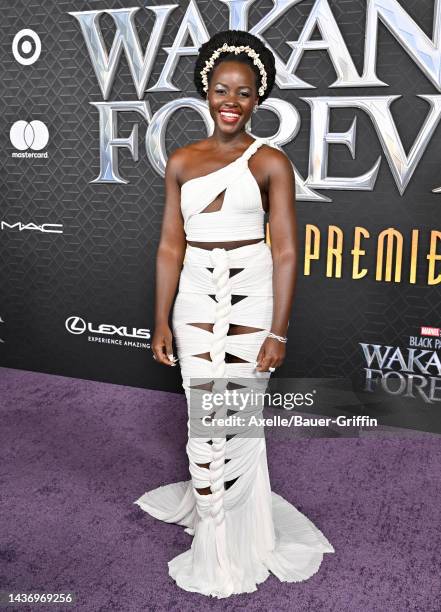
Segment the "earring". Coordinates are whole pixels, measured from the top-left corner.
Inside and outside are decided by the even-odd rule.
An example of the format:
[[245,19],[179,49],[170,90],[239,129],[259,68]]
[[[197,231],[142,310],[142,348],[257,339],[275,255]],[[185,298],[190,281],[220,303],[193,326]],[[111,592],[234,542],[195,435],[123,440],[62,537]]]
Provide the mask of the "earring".
[[258,109],[258,105],[256,104],[253,109],[253,113],[256,113]]

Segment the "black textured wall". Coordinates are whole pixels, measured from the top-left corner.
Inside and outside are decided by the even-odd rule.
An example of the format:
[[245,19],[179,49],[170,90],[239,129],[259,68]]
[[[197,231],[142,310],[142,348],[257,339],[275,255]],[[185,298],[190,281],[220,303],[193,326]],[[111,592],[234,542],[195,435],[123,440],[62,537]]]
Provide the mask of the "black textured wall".
[[[102,323],[147,329],[153,329],[154,258],[159,236],[163,204],[163,179],[150,165],[145,149],[146,125],[137,113],[121,113],[118,135],[127,137],[138,122],[140,158],[136,163],[127,150],[118,150],[120,174],[129,182],[124,185],[91,184],[99,172],[99,121],[97,109],[91,103],[103,100],[78,22],[68,12],[140,6],[142,2],[54,0],[2,2],[0,54],[2,70],[0,129],[1,137],[1,220],[13,223],[61,223],[63,234],[10,228],[0,230],[0,364],[5,366],[179,392],[180,370],[164,368],[153,362],[149,348],[121,346],[87,341],[88,333],[72,334],[65,327],[66,320],[75,315],[95,325]],[[326,201],[297,200],[299,251],[303,256],[305,225],[315,223],[326,236],[328,226],[334,224],[344,230],[345,244],[342,279],[327,278],[325,258],[315,265],[311,276],[304,276],[301,256],[296,297],[291,320],[287,360],[279,376],[350,377],[362,388],[364,360],[359,342],[406,347],[408,336],[417,334],[421,325],[439,325],[439,287],[428,287],[425,281],[430,230],[439,228],[440,195],[431,191],[441,183],[439,130],[435,132],[404,193],[400,194],[369,116],[356,108],[332,109],[330,131],[345,132],[357,116],[355,160],[344,145],[329,146],[329,176],[358,176],[371,168],[379,156],[383,158],[373,191],[319,190]],[[301,131],[284,148],[302,177],[307,178],[311,128],[310,107],[301,97],[401,95],[391,108],[404,149],[408,152],[428,115],[428,104],[417,95],[439,92],[382,24],[378,25],[378,75],[389,87],[330,88],[337,75],[326,51],[306,51],[295,73],[315,89],[274,89],[272,97],[290,101],[301,115]],[[417,284],[410,284],[405,273],[400,283],[377,282],[374,277],[375,252],[372,246],[364,261],[371,271],[365,279],[352,280],[350,251],[354,226],[365,226],[373,235],[392,225],[405,235],[404,272],[409,261],[410,230],[420,229],[420,253]],[[366,2],[359,0],[330,0],[329,4],[359,74],[363,71]],[[36,159],[14,158],[9,133],[13,123],[40,119],[48,128],[47,157]],[[309,0],[292,7],[265,34],[265,38],[285,62],[292,51],[285,41],[297,39],[314,4]],[[197,112],[187,109],[173,115],[166,137],[167,151],[206,136],[204,124]],[[182,95],[196,95],[192,80],[193,57],[182,57],[172,81],[181,91],[145,93],[153,112]],[[39,61],[26,67],[15,60],[11,50],[14,35],[25,27],[37,31],[43,44]],[[157,81],[167,56],[162,47],[171,46],[189,2],[179,2],[165,29],[148,88]],[[198,6],[210,34],[228,27],[228,8],[223,2],[198,0]],[[428,37],[432,38],[433,0],[404,0],[400,3]],[[123,53],[109,100],[138,100]],[[253,134],[268,137],[277,132],[277,118],[261,108],[253,120]],[[140,41],[145,50],[153,22],[153,14],[142,8],[135,17]],[[250,27],[274,6],[270,1],[255,1],[250,10]],[[115,32],[111,17],[104,14],[100,22],[108,50]],[[400,406],[403,398],[384,395],[385,409]],[[435,409],[418,398],[411,403],[424,411]],[[151,0],[149,6],[167,4]]]

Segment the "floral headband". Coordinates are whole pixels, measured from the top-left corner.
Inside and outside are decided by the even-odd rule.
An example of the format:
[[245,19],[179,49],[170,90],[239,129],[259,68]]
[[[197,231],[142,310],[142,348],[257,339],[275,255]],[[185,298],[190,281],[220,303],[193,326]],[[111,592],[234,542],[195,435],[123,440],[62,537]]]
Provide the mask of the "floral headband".
[[262,97],[267,87],[267,75],[263,63],[259,58],[259,54],[249,46],[236,46],[225,43],[220,47],[214,51],[209,60],[205,61],[205,66],[200,73],[204,87],[203,88],[204,93],[208,91],[208,72],[213,68],[215,60],[219,57],[222,52],[230,52],[234,51],[237,54],[244,52],[253,59],[253,63],[257,66],[261,75],[261,85],[258,91],[258,95]]

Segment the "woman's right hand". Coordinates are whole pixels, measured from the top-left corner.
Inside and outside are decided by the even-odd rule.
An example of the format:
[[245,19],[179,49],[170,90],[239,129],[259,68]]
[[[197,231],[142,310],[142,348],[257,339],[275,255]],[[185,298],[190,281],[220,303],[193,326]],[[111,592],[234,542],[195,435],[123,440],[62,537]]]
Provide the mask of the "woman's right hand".
[[173,337],[169,325],[165,323],[166,324],[161,324],[155,327],[155,329],[151,345],[154,359],[158,362],[170,366],[175,366],[178,360],[173,356],[172,339]]

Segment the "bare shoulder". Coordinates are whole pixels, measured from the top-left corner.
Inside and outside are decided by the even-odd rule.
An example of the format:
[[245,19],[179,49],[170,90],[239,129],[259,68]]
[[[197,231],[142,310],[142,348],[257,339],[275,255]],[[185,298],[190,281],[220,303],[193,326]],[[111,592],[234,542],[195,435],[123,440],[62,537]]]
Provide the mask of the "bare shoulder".
[[268,144],[264,144],[261,148],[265,156],[265,162],[268,166],[268,170],[269,169],[280,172],[286,171],[293,168],[290,160],[286,153],[282,150]]
[[185,159],[197,153],[204,153],[210,150],[210,148],[212,145],[212,140],[208,139],[205,139],[184,145],[173,150],[169,157],[169,160],[172,156],[177,161],[182,158],[185,162]]
[[294,173],[291,161],[285,152],[271,145],[265,143],[260,147],[262,164],[265,168],[266,173],[268,180],[289,179],[294,179]]
[[197,155],[201,155],[209,151],[209,142],[207,138],[203,140],[199,141],[182,146],[175,149],[169,154],[167,164],[167,170],[174,174],[177,177],[181,176],[194,161]]

